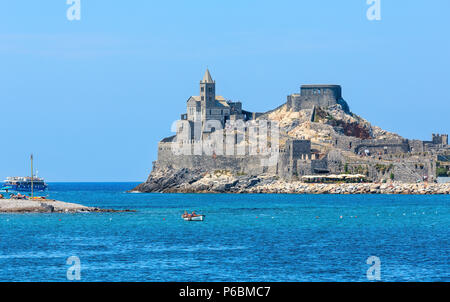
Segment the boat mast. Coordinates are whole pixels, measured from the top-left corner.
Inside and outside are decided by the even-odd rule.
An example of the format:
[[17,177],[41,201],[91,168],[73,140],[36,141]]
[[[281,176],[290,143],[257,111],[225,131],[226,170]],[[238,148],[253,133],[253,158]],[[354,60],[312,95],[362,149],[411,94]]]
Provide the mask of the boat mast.
[[31,196],[32,200],[34,198],[33,177],[33,154],[31,154]]

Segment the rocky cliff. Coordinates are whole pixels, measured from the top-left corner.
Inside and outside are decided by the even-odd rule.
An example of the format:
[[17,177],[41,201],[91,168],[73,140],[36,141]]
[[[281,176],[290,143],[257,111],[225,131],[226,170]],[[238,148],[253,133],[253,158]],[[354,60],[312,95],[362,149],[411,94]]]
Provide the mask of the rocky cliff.
[[178,170],[168,170],[153,172],[149,180],[135,188],[132,192],[188,193],[251,193],[255,194],[264,193],[293,194],[407,194],[420,195],[437,194],[446,195],[450,194],[450,183],[434,184],[428,184],[422,183],[418,184],[391,182],[382,184],[378,183],[350,183],[328,184],[309,184],[296,181],[287,182],[274,175],[265,174],[256,176],[244,175],[236,175],[226,170],[210,172],[205,173],[200,170],[193,170],[182,169]]

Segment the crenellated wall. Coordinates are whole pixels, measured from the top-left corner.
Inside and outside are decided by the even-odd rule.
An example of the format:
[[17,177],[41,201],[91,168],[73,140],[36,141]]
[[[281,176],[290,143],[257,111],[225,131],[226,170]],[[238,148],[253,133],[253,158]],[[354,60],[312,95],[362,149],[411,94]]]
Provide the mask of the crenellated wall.
[[379,154],[377,153],[386,154],[405,153],[409,152],[410,147],[409,146],[408,140],[404,139],[392,139],[388,140],[363,140],[355,147],[354,152],[358,154],[362,154],[365,150],[369,150],[373,154]]

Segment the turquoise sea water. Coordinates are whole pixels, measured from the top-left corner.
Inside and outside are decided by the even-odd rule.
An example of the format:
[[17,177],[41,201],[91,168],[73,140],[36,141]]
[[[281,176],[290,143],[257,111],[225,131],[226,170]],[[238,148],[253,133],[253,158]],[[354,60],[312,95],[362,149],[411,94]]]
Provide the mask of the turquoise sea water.
[[[378,256],[381,261],[381,281],[450,281],[449,241],[450,229],[450,196],[362,195],[262,195],[190,194],[128,194],[123,192],[134,187],[135,183],[51,183],[50,196],[55,199],[106,208],[135,209],[137,213],[43,214],[0,214],[0,281],[66,281],[67,257],[78,256],[81,262],[81,281],[367,281],[366,272],[369,267],[366,261],[369,256]],[[185,222],[179,217],[185,209],[198,211],[206,215],[205,222]]]

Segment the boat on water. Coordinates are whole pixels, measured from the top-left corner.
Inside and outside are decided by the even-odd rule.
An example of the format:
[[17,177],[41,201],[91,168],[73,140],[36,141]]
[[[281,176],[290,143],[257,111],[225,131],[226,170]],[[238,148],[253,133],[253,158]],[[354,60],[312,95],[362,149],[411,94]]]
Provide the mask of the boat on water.
[[188,214],[186,211],[181,217],[183,220],[188,221],[203,221],[205,217],[205,215],[197,214],[194,211],[192,214]]
[[31,192],[31,198],[34,192],[41,192],[47,190],[47,186],[48,187],[43,178],[37,177],[37,170],[35,175],[33,171],[33,155],[32,153],[30,158],[31,162],[31,177],[7,177],[4,182],[4,186],[0,190],[8,192],[8,191],[27,192]]
[[35,177],[7,177],[4,183],[4,187],[0,189],[5,190],[23,192],[29,192],[34,191],[38,192],[47,190],[47,186],[48,187],[43,178]]

